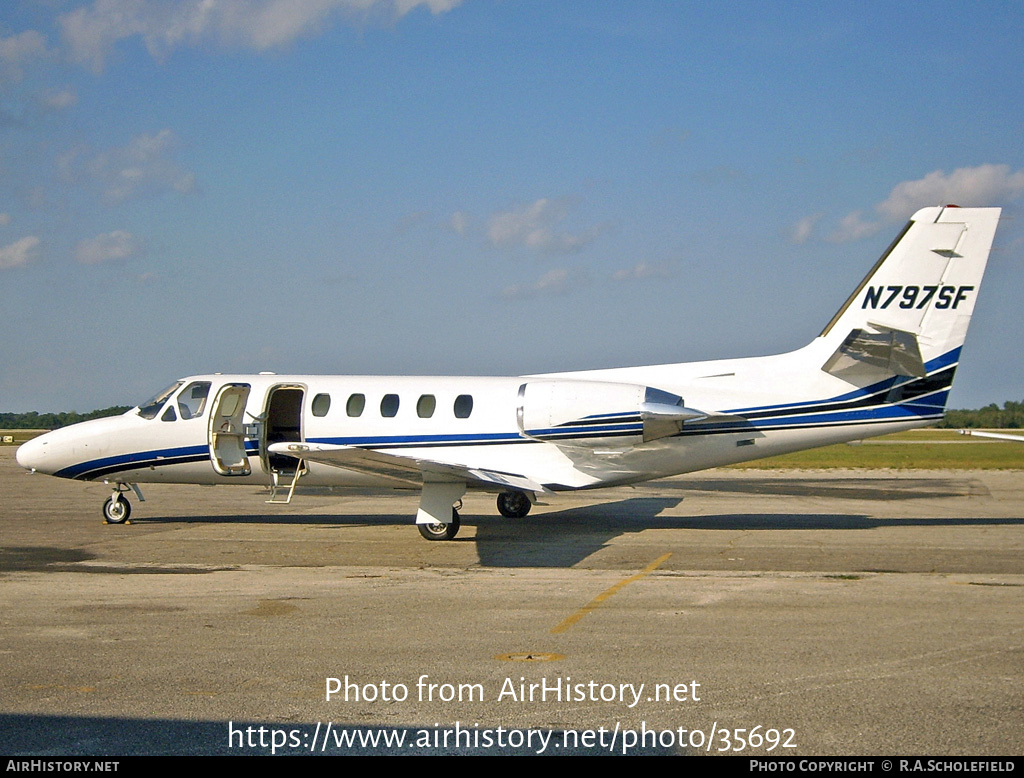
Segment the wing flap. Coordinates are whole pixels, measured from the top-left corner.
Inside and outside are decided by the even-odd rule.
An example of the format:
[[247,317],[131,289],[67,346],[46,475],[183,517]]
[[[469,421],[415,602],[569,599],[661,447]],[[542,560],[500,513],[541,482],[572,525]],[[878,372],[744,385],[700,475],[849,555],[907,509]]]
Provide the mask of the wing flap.
[[344,445],[316,443],[275,443],[267,448],[272,453],[284,454],[310,461],[386,478],[406,485],[420,486],[424,480],[439,481],[460,481],[490,488],[497,487],[542,493],[550,491],[541,484],[524,475],[471,467],[418,457],[379,451]]

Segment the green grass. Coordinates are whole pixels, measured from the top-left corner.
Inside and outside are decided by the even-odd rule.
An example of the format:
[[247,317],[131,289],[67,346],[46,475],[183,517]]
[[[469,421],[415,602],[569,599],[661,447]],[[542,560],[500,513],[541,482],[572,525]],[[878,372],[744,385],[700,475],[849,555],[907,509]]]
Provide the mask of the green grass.
[[817,469],[840,468],[867,469],[1024,469],[1024,444],[962,436],[955,430],[927,429],[898,433],[851,444],[841,444],[763,459],[731,466],[735,468],[778,469]]
[[[0,445],[4,445],[8,446],[15,445],[19,445],[48,431],[46,430],[34,430],[18,429],[12,430],[0,429]],[[3,443],[1,439],[7,436],[13,436],[14,443]]]

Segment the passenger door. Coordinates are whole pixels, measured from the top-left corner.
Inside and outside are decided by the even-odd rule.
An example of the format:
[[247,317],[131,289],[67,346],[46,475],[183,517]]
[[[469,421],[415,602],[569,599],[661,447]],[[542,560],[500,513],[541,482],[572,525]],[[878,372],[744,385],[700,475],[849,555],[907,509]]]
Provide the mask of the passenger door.
[[217,473],[227,476],[245,476],[250,474],[251,470],[244,442],[245,436],[244,414],[251,386],[247,384],[227,384],[220,389],[215,400],[209,423],[209,443],[212,465]]

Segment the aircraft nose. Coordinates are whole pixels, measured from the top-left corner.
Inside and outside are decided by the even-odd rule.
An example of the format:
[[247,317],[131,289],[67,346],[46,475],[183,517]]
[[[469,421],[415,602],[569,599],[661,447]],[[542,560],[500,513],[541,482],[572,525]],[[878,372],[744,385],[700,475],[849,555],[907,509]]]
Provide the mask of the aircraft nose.
[[33,439],[26,442],[19,447],[16,452],[16,459],[19,465],[28,470],[44,470],[44,463],[46,459],[46,443],[43,439],[45,435]]

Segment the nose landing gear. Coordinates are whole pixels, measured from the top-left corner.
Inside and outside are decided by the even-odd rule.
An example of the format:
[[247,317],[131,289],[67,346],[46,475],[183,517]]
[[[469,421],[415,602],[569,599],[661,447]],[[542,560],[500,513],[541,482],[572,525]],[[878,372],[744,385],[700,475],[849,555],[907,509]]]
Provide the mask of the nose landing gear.
[[110,524],[122,524],[127,522],[131,513],[131,505],[119,492],[107,498],[102,508],[105,523]]
[[140,501],[146,501],[137,485],[133,484],[129,485],[119,483],[114,485],[113,493],[103,504],[102,512],[105,524],[121,524],[130,523],[131,505],[123,494],[130,488],[135,491]]

